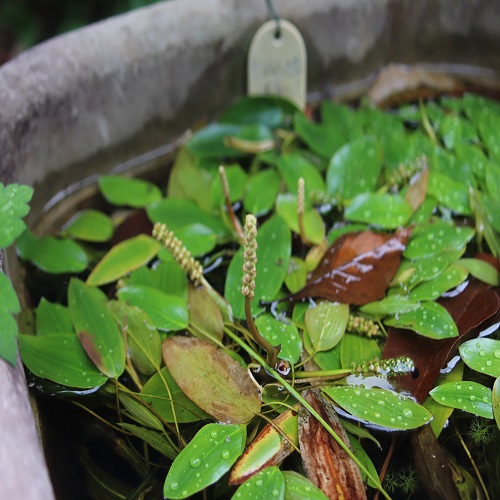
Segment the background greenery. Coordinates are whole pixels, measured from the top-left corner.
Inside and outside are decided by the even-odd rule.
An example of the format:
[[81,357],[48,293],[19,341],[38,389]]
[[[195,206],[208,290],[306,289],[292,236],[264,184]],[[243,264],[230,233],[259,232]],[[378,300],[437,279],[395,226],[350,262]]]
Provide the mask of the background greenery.
[[68,0],[0,0],[0,64],[1,64],[20,51],[58,34],[137,8],[156,3],[161,0],[86,0],[82,1]]

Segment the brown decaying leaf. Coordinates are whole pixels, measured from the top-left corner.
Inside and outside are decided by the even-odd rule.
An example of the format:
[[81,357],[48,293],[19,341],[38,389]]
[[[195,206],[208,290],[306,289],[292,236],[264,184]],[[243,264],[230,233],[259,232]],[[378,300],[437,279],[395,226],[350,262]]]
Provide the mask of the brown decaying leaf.
[[347,234],[340,237],[330,246],[321,262],[313,272],[303,289],[289,298],[294,301],[306,298],[323,298],[334,302],[338,302],[360,306],[384,297],[386,289],[399,268],[401,256],[411,233],[411,228],[405,228],[393,234],[386,234],[376,233],[369,230]]
[[427,425],[421,427],[412,434],[411,439],[414,452],[414,459],[421,485],[427,494],[427,498],[432,499],[460,500],[460,496],[454,483],[450,461],[439,444],[431,427]]
[[[320,423],[302,405],[299,410],[299,441],[302,460],[307,477],[331,499],[355,500],[366,499],[366,492],[359,468]],[[309,390],[301,393],[305,400],[321,415],[348,446],[349,440],[332,406],[328,404],[317,390]]]
[[224,333],[224,321],[220,310],[214,299],[209,293],[205,287],[195,287],[190,285],[188,289],[189,324],[193,327],[194,333],[197,337],[211,337],[221,340]]
[[247,374],[246,369],[221,349],[206,341],[190,337],[173,336],[165,340],[162,345],[163,359],[172,376],[183,391],[192,401],[220,422],[239,424],[244,424],[251,420],[261,410],[261,401],[258,390]]
[[78,338],[81,344],[85,351],[96,367],[104,373],[108,372],[107,368],[103,362],[100,352],[96,349],[95,344],[95,340],[94,336],[89,333],[90,332],[82,331],[77,333]]
[[424,201],[426,197],[427,193],[429,170],[427,164],[427,160],[425,160],[426,165],[423,169],[410,179],[409,185],[407,190],[405,194],[405,200],[410,204],[414,211],[416,211]]
[[408,330],[390,328],[384,350],[383,358],[389,358],[403,356],[409,356],[413,359],[416,369],[416,376],[408,375],[398,377],[398,381],[403,388],[411,392],[420,403],[424,400],[435,383],[440,371],[457,352],[459,345],[473,336],[473,332],[479,327],[487,328],[486,321],[498,314],[500,306],[500,298],[497,290],[493,289],[476,279],[470,278],[469,284],[459,295],[449,298],[442,298],[438,302],[448,310],[457,325],[459,337],[439,340],[424,337]]

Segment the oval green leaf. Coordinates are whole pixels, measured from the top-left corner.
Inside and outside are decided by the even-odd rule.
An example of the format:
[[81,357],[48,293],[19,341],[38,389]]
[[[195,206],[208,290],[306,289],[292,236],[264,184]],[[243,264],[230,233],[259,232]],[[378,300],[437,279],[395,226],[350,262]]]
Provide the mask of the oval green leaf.
[[221,349],[209,342],[193,338],[176,336],[165,339],[163,346],[163,357],[166,365],[173,377],[186,395],[200,407],[219,421],[231,423],[247,423],[260,411],[261,403],[259,392],[248,375],[246,369]]
[[346,304],[339,304],[326,301],[322,301],[315,307],[309,308],[305,315],[305,324],[315,351],[325,351],[331,349],[340,342],[345,332],[349,315],[349,306]]
[[495,267],[491,264],[485,261],[480,259],[468,258],[463,258],[458,261],[457,264],[467,270],[471,275],[480,280],[492,286],[500,286],[500,274]]
[[271,169],[266,169],[250,177],[246,187],[244,198],[244,207],[246,211],[257,216],[263,215],[271,210],[274,204],[279,191],[280,183],[279,177],[275,170]]
[[451,382],[438,386],[431,390],[429,394],[440,404],[462,410],[486,418],[493,419],[492,400],[492,391],[488,388],[478,383],[470,381],[461,381],[457,382]]
[[330,398],[354,416],[358,418],[387,428],[404,430],[417,428],[424,425],[432,419],[432,415],[422,406],[409,399],[384,389],[372,389],[357,387],[342,386],[322,389]]
[[244,449],[246,434],[244,426],[233,425],[207,424],[201,429],[175,459],[170,468],[164,484],[164,497],[170,499],[184,499],[214,483],[228,471]]
[[285,497],[285,480],[283,474],[277,466],[271,466],[257,473],[240,486],[231,499],[238,499],[243,500],[259,498],[275,498],[278,500],[283,500]]
[[81,344],[97,368],[110,377],[117,378],[125,369],[125,348],[121,332],[118,328],[112,315],[106,307],[105,301],[106,297],[99,289],[87,286],[78,279],[72,278],[68,288],[68,304],[71,317]]
[[372,137],[361,137],[346,144],[340,149],[335,154],[331,159],[327,171],[326,180],[328,193],[334,196],[340,196],[342,200],[348,200],[353,198],[357,195],[375,190],[382,166],[382,151],[376,139]]
[[111,248],[98,263],[92,271],[87,279],[87,285],[98,286],[110,283],[115,281],[134,270],[147,264],[158,252],[160,248],[160,243],[147,235],[142,234],[124,241]]
[[145,383],[140,393],[140,397],[146,402],[166,421],[170,423],[176,422],[181,423],[187,423],[194,422],[205,419],[210,419],[210,415],[197,406],[194,402],[190,400],[177,384],[166,367],[163,367],[160,372],[154,375]]
[[460,355],[467,366],[481,373],[492,376],[496,378],[500,376],[500,340],[496,340],[485,338],[478,338],[463,343],[459,348]]
[[293,293],[297,292],[304,287],[307,279],[307,269],[306,264],[303,260],[298,257],[292,256],[290,260],[285,279],[285,284],[290,292]]
[[345,211],[345,218],[350,221],[378,226],[387,229],[394,229],[406,225],[413,213],[412,207],[402,196],[389,194],[362,193],[356,196],[347,207]]
[[150,317],[154,324],[159,330],[170,331],[176,331],[184,328],[188,325],[189,313],[187,308],[186,301],[176,295],[167,294],[155,288],[145,285],[128,285],[118,290],[118,298],[123,301],[140,308]]
[[326,495],[309,480],[304,476],[294,471],[288,470],[282,472],[285,479],[285,500],[302,500],[307,498],[309,500],[327,500]]
[[32,373],[39,377],[51,380],[57,384],[84,389],[97,387],[103,385],[108,378],[93,364],[74,333],[61,334],[57,333],[40,336],[24,335],[19,335],[19,346],[22,358],[24,363]]
[[381,358],[381,353],[380,348],[376,340],[353,334],[345,334],[342,339],[340,345],[340,358],[342,369],[352,369],[353,364],[357,364],[363,361],[368,361],[372,360],[376,357]]
[[18,253],[22,259],[30,261],[41,270],[45,272],[54,274],[75,273],[79,273],[85,270],[88,265],[88,260],[86,252],[75,242],[70,239],[58,239],[48,236],[39,239],[34,236],[29,230],[25,230],[21,236],[16,241]]
[[287,323],[277,320],[270,314],[264,314],[255,319],[255,323],[259,331],[264,338],[274,346],[281,345],[281,349],[278,356],[281,359],[286,360],[293,364],[297,363],[300,358],[302,350],[302,342],[296,326],[292,323]]
[[322,176],[317,167],[307,160],[297,152],[286,154],[278,158],[277,165],[281,175],[286,185],[288,192],[295,194],[298,192],[298,182],[299,178],[303,178],[304,182],[305,195],[306,201],[308,198],[308,192],[315,191],[325,192],[325,184]]
[[64,225],[62,229],[65,234],[80,240],[92,242],[103,242],[107,241],[112,237],[114,230],[114,226],[110,217],[102,212],[93,209],[89,209],[78,212],[70,221]]
[[155,185],[150,182],[140,179],[136,179],[120,176],[101,176],[98,181],[101,192],[108,202],[114,205],[123,206],[131,206],[135,208],[145,207],[152,203],[157,201],[162,198],[161,190]]
[[424,302],[415,310],[399,314],[384,321],[386,325],[406,329],[410,329],[421,335],[431,338],[438,339],[458,337],[458,330],[456,325],[451,316],[445,308],[436,302]]
[[205,338],[211,340],[217,339],[221,341],[224,333],[224,322],[222,314],[216,301],[205,287],[189,287],[188,292],[188,307],[190,316],[189,321],[190,325],[193,329],[193,334],[200,338]]

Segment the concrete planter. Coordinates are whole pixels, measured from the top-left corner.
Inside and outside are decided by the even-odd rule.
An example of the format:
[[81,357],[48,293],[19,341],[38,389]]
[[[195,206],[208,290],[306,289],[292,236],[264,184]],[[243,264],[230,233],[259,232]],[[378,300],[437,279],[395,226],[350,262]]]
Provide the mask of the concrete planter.
[[[261,23],[269,18],[264,0],[178,0],[158,4],[61,36],[32,49],[0,68],[0,179],[3,183],[16,182],[33,185],[37,188],[29,224],[34,225],[45,204],[56,194],[87,175],[107,171],[113,166],[169,143],[200,118],[215,116],[227,103],[245,92],[246,55],[251,37]],[[494,0],[316,0],[274,0],[277,13],[295,24],[303,34],[308,51],[309,69],[309,90],[331,94],[353,82],[361,82],[389,62],[447,64],[446,68],[465,70],[461,65],[481,67],[490,72],[500,71],[500,3]],[[0,481],[3,498],[51,499],[53,495],[29,402],[21,362],[15,369],[0,360]],[[16,264],[12,259],[9,264],[10,275],[16,277]],[[84,169],[92,161],[93,172]]]

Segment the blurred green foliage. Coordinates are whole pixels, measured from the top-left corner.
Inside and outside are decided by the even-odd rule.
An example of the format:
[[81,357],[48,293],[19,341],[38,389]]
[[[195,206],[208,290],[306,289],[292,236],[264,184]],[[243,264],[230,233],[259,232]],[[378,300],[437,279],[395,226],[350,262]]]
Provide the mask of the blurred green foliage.
[[11,49],[15,47],[24,49],[58,34],[137,8],[156,3],[160,0],[86,0],[82,1],[72,0],[1,0],[0,5],[0,48]]

